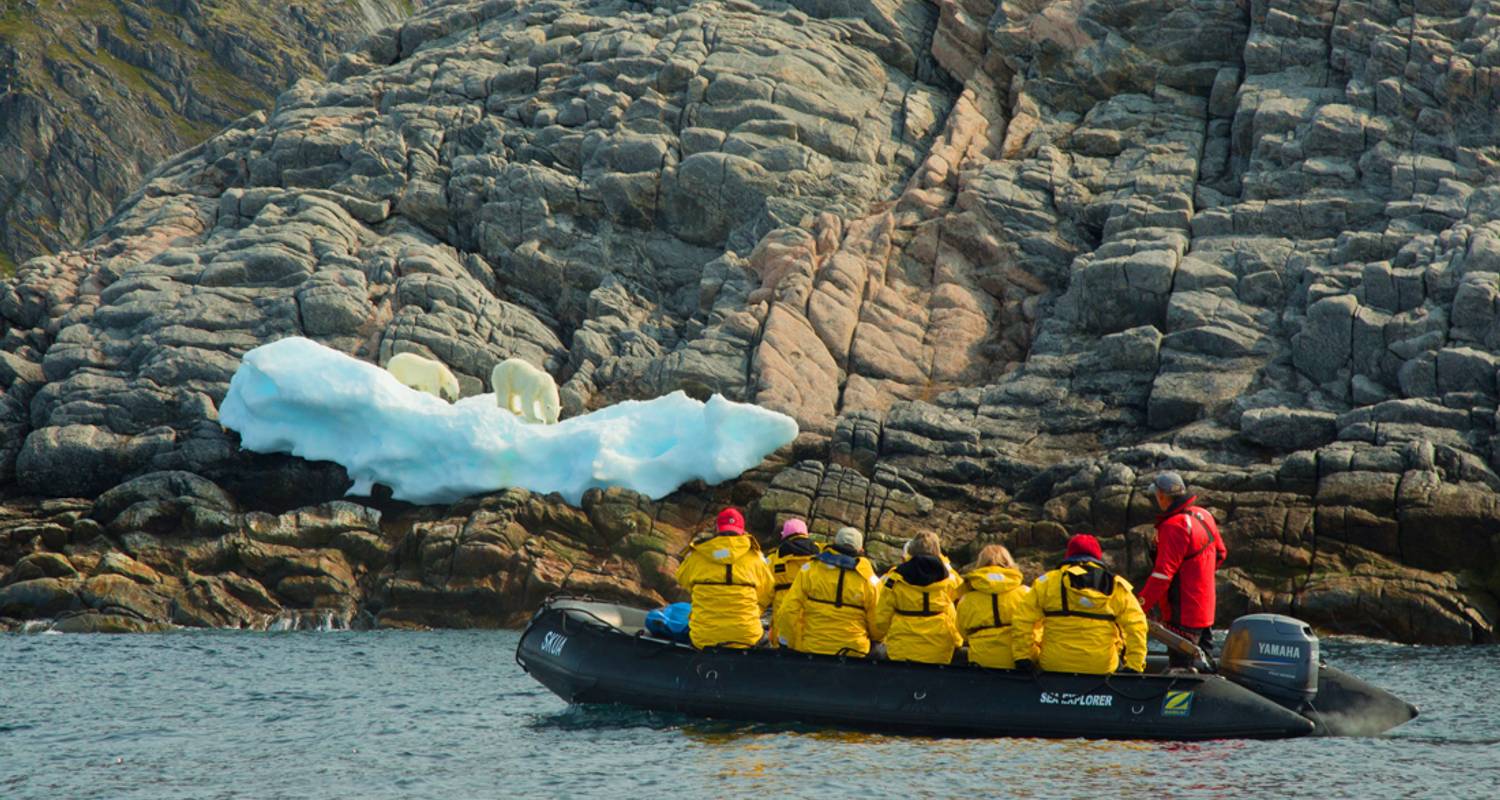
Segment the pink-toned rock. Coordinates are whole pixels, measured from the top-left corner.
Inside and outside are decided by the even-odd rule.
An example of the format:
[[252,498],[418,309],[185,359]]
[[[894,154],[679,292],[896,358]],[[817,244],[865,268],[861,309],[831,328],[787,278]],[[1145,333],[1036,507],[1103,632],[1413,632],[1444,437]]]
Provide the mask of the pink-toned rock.
[[804,430],[831,432],[838,397],[840,369],[812,327],[800,312],[782,304],[776,304],[768,317],[761,343],[756,352],[755,362],[759,378],[756,393],[757,403],[793,416]]

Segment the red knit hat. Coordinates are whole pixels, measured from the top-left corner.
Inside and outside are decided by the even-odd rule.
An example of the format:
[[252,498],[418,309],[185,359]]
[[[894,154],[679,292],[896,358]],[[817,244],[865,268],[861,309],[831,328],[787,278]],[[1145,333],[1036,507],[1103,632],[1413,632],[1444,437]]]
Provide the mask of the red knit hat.
[[739,510],[731,507],[723,510],[716,517],[716,528],[718,533],[745,534],[745,523],[743,515]]
[[1102,561],[1102,549],[1095,536],[1087,534],[1076,534],[1068,540],[1065,558],[1070,559],[1079,556],[1087,556]]

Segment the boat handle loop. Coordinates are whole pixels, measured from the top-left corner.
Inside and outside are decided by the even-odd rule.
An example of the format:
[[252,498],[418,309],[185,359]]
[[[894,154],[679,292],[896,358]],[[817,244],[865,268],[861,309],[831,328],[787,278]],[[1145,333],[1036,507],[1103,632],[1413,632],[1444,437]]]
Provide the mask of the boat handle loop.
[[927,696],[927,692],[925,690],[913,691],[913,699],[918,701],[925,700]]

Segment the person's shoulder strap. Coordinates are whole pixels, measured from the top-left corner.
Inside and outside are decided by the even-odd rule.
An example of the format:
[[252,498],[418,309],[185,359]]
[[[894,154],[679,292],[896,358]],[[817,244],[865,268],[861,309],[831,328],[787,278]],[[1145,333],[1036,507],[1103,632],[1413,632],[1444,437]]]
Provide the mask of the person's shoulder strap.
[[1204,543],[1182,558],[1185,562],[1202,554],[1215,545],[1217,538],[1213,526],[1204,521],[1202,515],[1207,514],[1201,509],[1195,506],[1184,510],[1188,523],[1187,528],[1189,536],[1188,542],[1191,543],[1193,531],[1192,521],[1196,519],[1205,532],[1205,538]]
[[1216,526],[1211,516],[1206,511],[1201,508],[1194,506],[1191,510],[1191,516],[1197,520],[1208,532],[1211,537]]

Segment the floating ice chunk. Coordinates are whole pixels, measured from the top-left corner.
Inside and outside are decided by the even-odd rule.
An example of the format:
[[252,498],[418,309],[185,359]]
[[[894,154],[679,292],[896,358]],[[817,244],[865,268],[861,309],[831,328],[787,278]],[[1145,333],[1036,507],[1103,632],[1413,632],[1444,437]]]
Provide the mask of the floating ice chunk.
[[680,391],[648,401],[628,401],[551,425],[530,425],[498,406],[492,394],[467,397],[454,404],[405,387],[385,370],[303,338],[289,338],[255,348],[244,356],[220,408],[220,423],[240,433],[242,448],[263,453],[277,452],[342,464],[354,482],[349,495],[368,494],[376,482],[389,486],[395,498],[416,503],[448,503],[470,495],[514,486],[540,493],[558,492],[573,505],[591,487],[625,487],[657,500],[694,478],[713,485],[736,477],[797,436],[797,423],[787,415],[714,396],[706,403],[693,400]]

